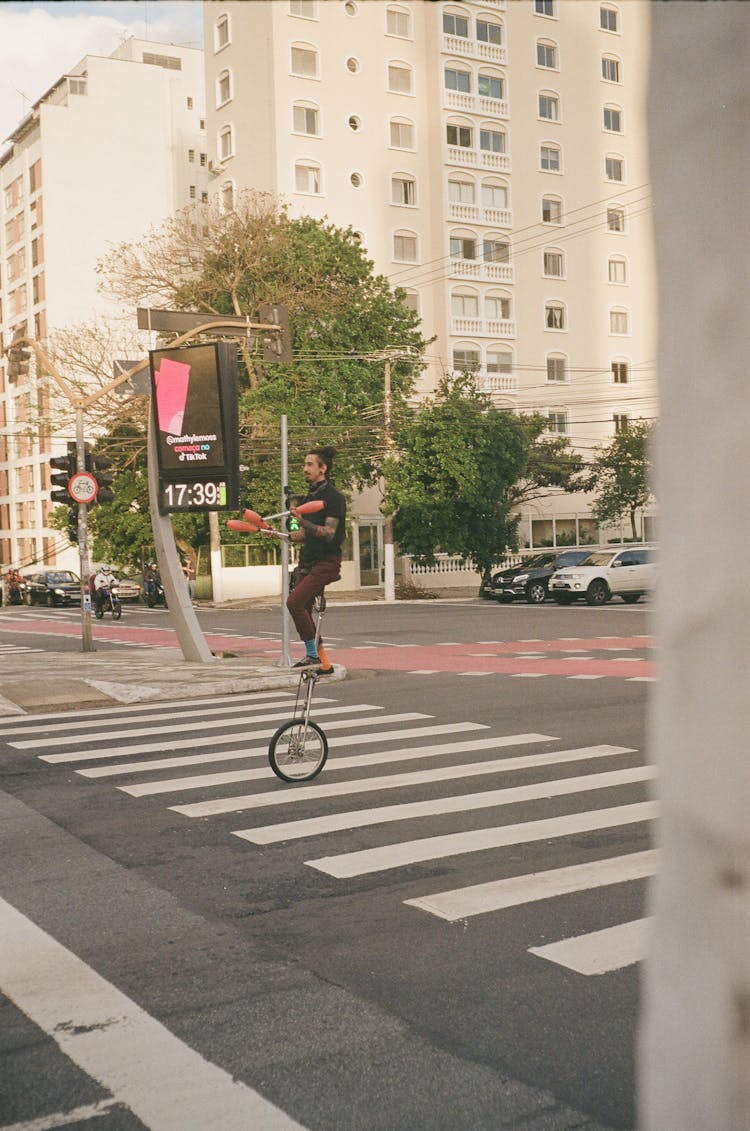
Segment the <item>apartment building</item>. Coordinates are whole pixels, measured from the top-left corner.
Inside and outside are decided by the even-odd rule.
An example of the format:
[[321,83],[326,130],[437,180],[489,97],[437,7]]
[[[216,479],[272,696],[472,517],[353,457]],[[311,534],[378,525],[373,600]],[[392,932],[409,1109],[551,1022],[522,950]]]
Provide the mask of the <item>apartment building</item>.
[[[425,337],[435,336],[422,391],[430,392],[441,374],[472,366],[496,404],[518,411],[542,411],[552,432],[565,434],[586,455],[633,419],[653,419],[657,413],[655,358],[656,311],[645,110],[649,36],[649,0],[485,0],[430,2],[419,0],[214,0],[203,4],[210,189],[230,208],[235,192],[249,186],[279,194],[297,215],[324,216],[358,231],[378,271],[403,288],[422,318]],[[527,545],[593,537],[586,499],[561,496],[540,501],[523,519],[522,536]]]
[[[135,239],[189,201],[207,199],[208,155],[206,146],[203,53],[199,50],[129,39],[109,57],[87,56],[62,77],[36,102],[8,139],[8,146],[0,156],[0,324],[5,345],[20,327],[44,345],[54,330],[119,312],[98,293],[95,266],[110,244]],[[48,435],[35,424],[48,405],[49,386],[32,365],[28,378],[10,383],[6,364],[0,365],[0,563],[25,567],[39,561],[76,567],[77,557],[63,536],[47,527],[49,509],[49,456],[64,451],[66,437]]]

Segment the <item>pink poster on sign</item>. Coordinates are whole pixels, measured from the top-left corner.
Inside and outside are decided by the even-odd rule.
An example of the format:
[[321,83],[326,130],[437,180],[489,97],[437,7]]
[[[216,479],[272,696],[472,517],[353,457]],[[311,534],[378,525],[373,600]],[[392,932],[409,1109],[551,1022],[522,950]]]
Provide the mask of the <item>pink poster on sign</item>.
[[159,371],[155,374],[158,427],[160,431],[175,435],[181,435],[187,398],[191,366],[187,364],[162,357]]

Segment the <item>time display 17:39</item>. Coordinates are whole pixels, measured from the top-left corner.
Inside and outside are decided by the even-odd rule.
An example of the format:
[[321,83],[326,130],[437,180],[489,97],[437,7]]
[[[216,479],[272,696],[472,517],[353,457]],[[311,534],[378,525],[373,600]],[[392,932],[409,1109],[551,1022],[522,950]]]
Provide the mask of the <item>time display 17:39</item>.
[[227,485],[225,480],[217,481],[169,482],[160,482],[159,501],[160,509],[165,512],[181,510],[215,510],[227,507]]

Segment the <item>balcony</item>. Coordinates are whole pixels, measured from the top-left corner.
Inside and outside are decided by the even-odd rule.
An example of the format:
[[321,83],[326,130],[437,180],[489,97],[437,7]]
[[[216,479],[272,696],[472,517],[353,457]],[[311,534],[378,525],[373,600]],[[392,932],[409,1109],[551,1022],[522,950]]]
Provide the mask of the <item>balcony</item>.
[[450,277],[495,283],[514,283],[514,266],[509,263],[486,262],[482,260],[473,260],[457,258],[452,258],[449,264],[448,273]]
[[505,227],[510,229],[513,225],[511,209],[504,209],[485,207],[461,202],[449,201],[448,206],[448,219],[455,221],[482,224],[493,227]]
[[516,393],[518,390],[518,379],[516,374],[512,373],[489,373],[481,369],[477,375],[477,382],[479,391],[488,394],[501,394]]
[[459,91],[444,89],[444,105],[449,109],[500,119],[509,119],[509,106],[507,101]]
[[446,54],[477,59],[502,65],[507,65],[507,52],[505,46],[486,43],[464,37],[447,34],[442,35],[442,51]]
[[459,317],[451,317],[451,335],[463,337],[467,336],[500,339],[512,339],[516,337],[516,323],[512,320],[505,320]]
[[465,167],[471,167],[507,173],[511,170],[510,154],[503,154],[459,146],[448,145],[448,163]]

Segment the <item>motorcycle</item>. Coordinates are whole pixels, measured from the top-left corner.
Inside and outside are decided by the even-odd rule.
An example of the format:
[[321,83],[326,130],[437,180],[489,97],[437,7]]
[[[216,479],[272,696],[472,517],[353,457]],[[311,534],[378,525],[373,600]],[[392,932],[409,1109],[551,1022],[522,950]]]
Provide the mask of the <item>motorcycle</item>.
[[122,607],[116,586],[113,586],[99,591],[103,593],[103,599],[96,602],[94,611],[96,619],[103,619],[105,611],[111,612],[112,618],[116,620],[120,619],[122,614]]
[[143,591],[143,600],[150,609],[159,606],[167,607],[167,602],[163,586],[161,580],[155,580],[148,585],[144,582]]
[[8,605],[20,605],[24,603],[24,598],[26,587],[23,581],[10,580],[7,584],[7,601]]

